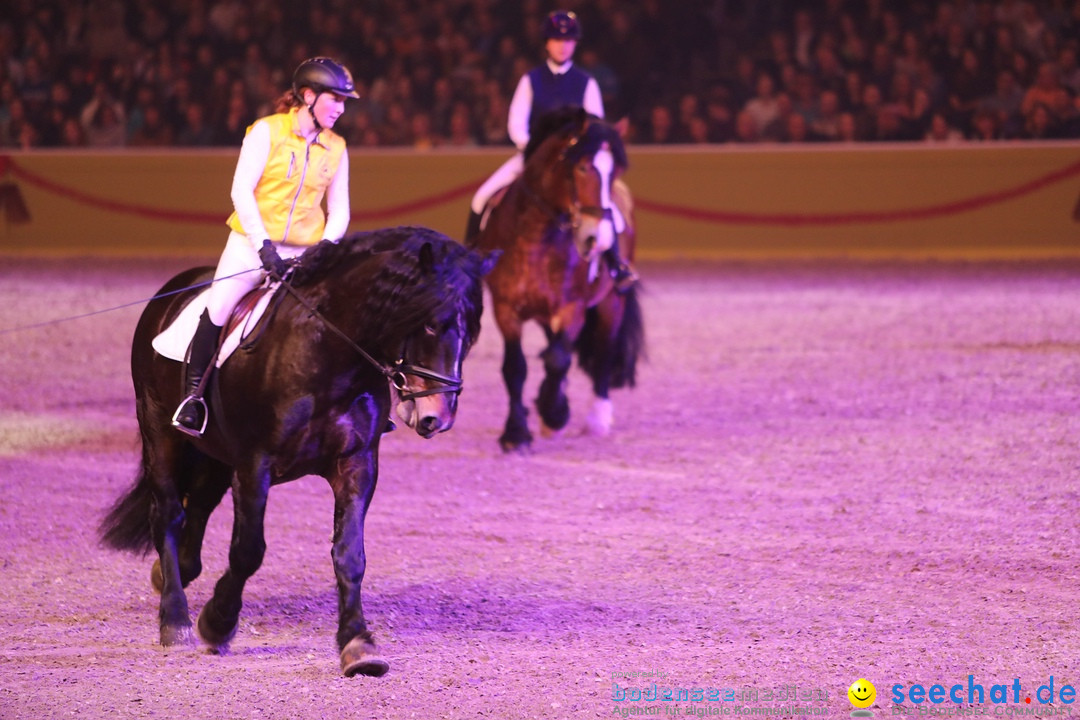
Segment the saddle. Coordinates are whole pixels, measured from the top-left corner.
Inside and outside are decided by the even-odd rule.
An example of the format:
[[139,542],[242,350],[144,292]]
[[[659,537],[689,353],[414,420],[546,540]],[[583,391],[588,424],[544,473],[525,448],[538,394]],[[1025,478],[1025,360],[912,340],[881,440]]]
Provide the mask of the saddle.
[[[253,290],[243,297],[233,310],[222,332],[222,338],[215,366],[220,368],[230,355],[238,348],[248,349],[254,345],[266,324],[259,322],[270,308],[271,315],[284,295],[280,290],[280,282],[269,282]],[[188,348],[206,304],[209,288],[206,288],[193,298],[167,327],[153,339],[152,346],[159,355],[180,362],[185,362]],[[255,328],[260,328],[260,333],[253,334]]]

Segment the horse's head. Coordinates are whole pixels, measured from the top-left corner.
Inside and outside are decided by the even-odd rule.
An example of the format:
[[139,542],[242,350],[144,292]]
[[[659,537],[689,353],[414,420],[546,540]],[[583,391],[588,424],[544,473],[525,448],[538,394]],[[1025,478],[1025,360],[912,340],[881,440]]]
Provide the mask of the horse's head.
[[482,308],[482,277],[492,268],[497,255],[483,257],[436,231],[419,227],[399,227],[346,236],[338,244],[325,242],[307,252],[294,277],[301,286],[333,274],[337,280],[320,284],[328,295],[319,305],[326,307],[327,320],[339,324],[343,334],[354,340],[354,349],[367,360],[367,369],[381,371],[389,381],[393,405],[398,417],[426,439],[451,428],[455,418],[458,396],[462,388],[462,363],[479,333]]
[[612,186],[614,179],[629,165],[620,130],[579,108],[564,108],[541,117],[533,127],[529,145],[525,151],[525,182],[558,219],[561,225],[572,229],[579,250],[594,246],[609,247],[614,233]]
[[435,243],[428,241],[419,246],[416,257],[422,284],[417,297],[428,309],[422,322],[405,335],[399,360],[392,368],[391,382],[396,399],[396,415],[425,439],[450,429],[455,421],[458,399],[462,386],[462,364],[479,333],[482,302],[480,278],[490,270],[497,258],[493,255],[485,259],[447,239]]

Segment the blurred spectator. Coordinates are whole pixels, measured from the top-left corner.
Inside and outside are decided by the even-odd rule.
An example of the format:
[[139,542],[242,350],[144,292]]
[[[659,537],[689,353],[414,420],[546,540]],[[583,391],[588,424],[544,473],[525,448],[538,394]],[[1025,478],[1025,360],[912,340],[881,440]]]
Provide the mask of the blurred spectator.
[[176,145],[193,147],[200,146],[214,145],[214,130],[207,122],[205,106],[201,102],[193,101],[188,104],[184,113],[184,121],[176,135]]
[[[1023,116],[1028,120],[1037,108],[1042,107],[1053,113],[1053,109],[1066,106],[1068,97],[1067,93],[1060,83],[1060,68],[1053,62],[1044,62],[1039,67],[1035,84],[1025,93],[1020,109]],[[1061,118],[1050,118],[1055,122]]]
[[1003,139],[1003,135],[998,115],[991,110],[983,108],[976,111],[972,121],[972,131],[969,135],[969,139],[981,141],[987,141]]
[[93,147],[118,147],[126,144],[127,134],[125,123],[125,113],[123,105],[112,96],[107,86],[102,82],[98,82],[95,87],[94,96],[81,110],[80,121],[87,139],[87,144]]
[[767,72],[763,71],[757,75],[754,96],[745,104],[744,108],[754,122],[758,136],[763,135],[765,128],[779,116],[781,108],[775,90],[775,83],[772,75]]
[[[540,59],[539,24],[555,2],[496,3],[491,0],[409,0],[344,4],[336,0],[312,0],[305,5],[217,0],[171,3],[76,0],[40,3],[15,0],[5,4],[0,23],[0,139],[7,147],[64,145],[68,118],[82,122],[87,142],[99,146],[124,145],[113,125],[118,117],[133,144],[154,104],[161,119],[137,143],[237,143],[250,120],[270,113],[277,97],[291,80],[280,70],[315,54],[335,55],[355,67],[362,98],[340,119],[340,128],[354,143],[389,146],[438,143],[510,145],[503,126],[516,79]],[[579,64],[597,79],[609,118],[630,117],[635,142],[749,142],[799,135],[779,96],[788,93],[795,112],[805,119],[807,137],[842,140],[845,112],[854,116],[860,138],[924,138],[936,112],[965,137],[1078,137],[1077,103],[1080,96],[1080,0],[922,0],[910,3],[883,0],[756,3],[708,0],[692,3],[662,3],[655,0],[568,0],[584,21]],[[882,97],[878,108],[864,105],[868,86],[876,86]],[[195,129],[188,109],[195,101],[203,107],[199,129]],[[752,134],[737,118],[745,111],[757,126]],[[1050,117],[1031,118],[1041,104]]]
[[956,128],[949,123],[947,117],[942,113],[939,112],[932,115],[929,128],[924,137],[925,141],[940,143],[951,143],[963,140],[963,134]]
[[746,110],[742,110],[736,115],[735,122],[735,132],[733,140],[738,143],[756,143],[760,141],[761,137],[755,120]]
[[657,144],[666,144],[674,142],[673,127],[674,123],[671,112],[665,104],[657,104],[652,107],[650,114],[649,131],[646,142]]
[[1049,140],[1059,136],[1058,126],[1054,119],[1054,114],[1047,106],[1040,104],[1031,109],[1024,117],[1024,129],[1019,136],[1026,140]]
[[131,135],[128,140],[128,145],[136,147],[165,147],[175,144],[175,134],[171,126],[167,125],[158,106],[151,105],[145,108],[141,124]]

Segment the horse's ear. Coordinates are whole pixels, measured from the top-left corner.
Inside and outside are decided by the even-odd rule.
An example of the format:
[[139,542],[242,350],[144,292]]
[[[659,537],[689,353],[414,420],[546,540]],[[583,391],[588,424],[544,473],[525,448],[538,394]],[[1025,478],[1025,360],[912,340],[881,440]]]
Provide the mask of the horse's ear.
[[619,137],[625,141],[629,132],[629,120],[628,116],[624,116],[612,125]]
[[421,247],[419,253],[419,266],[422,273],[427,274],[433,274],[435,269],[435,260],[433,248],[431,242],[425,242]]
[[503,253],[503,250],[493,250],[482,259],[480,273],[481,277],[485,276],[490,273]]

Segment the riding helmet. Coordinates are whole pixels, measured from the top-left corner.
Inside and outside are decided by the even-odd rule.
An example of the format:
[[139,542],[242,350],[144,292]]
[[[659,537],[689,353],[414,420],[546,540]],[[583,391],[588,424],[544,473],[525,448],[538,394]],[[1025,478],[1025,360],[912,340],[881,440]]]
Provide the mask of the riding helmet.
[[543,35],[545,40],[551,39],[570,40],[579,41],[581,37],[581,28],[576,14],[572,11],[553,11],[548,16],[544,23]]
[[352,76],[346,67],[327,57],[315,57],[306,60],[298,66],[293,77],[293,91],[299,98],[303,87],[309,87],[317,93],[331,92],[344,97],[358,98]]

